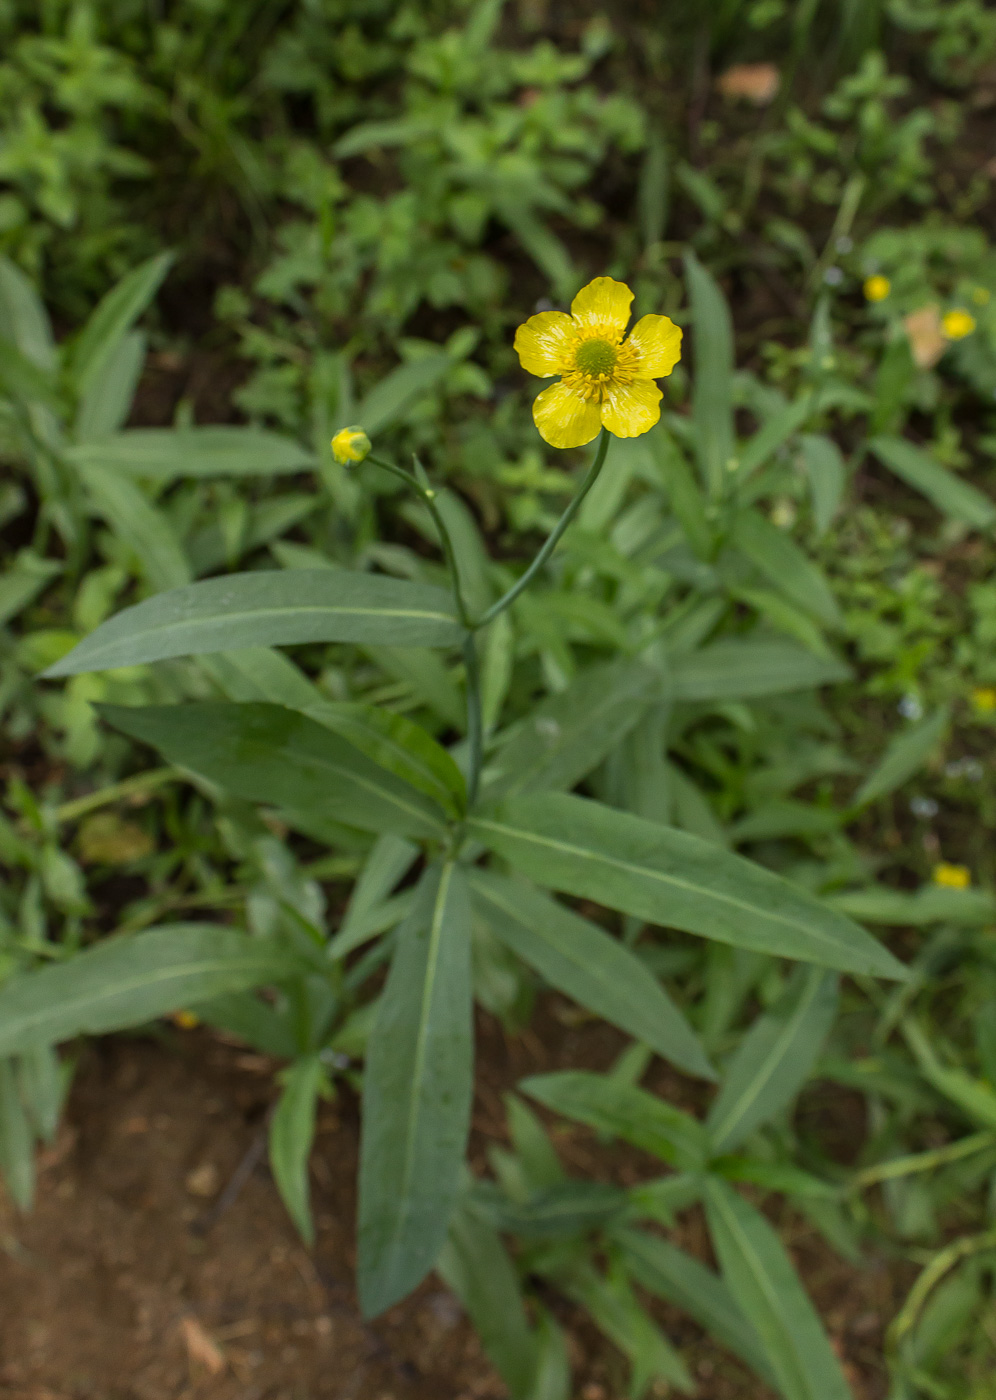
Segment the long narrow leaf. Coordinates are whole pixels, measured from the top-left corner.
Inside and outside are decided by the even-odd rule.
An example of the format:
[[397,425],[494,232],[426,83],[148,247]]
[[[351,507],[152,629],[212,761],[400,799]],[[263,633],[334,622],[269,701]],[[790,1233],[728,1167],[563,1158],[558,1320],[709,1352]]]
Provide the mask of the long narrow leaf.
[[870,440],[869,447],[882,463],[905,482],[928,498],[945,515],[980,529],[988,529],[996,520],[996,506],[990,498],[933,460],[927,453],[901,438],[878,436]]
[[271,432],[236,426],[216,425],[173,429],[151,428],[128,429],[98,439],[77,444],[66,454],[80,467],[92,465],[115,469],[123,474],[163,482],[184,478],[202,479],[220,477],[269,476],[314,470],[315,457],[291,439]]

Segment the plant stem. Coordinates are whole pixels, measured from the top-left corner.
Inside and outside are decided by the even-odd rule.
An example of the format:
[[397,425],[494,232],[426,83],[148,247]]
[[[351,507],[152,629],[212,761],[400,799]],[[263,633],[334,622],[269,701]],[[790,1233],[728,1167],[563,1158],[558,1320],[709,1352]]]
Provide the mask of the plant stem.
[[585,497],[594,484],[603,467],[609,443],[609,433],[603,428],[599,439],[595,457],[577,492],[564,511],[553,530],[526,571],[509,590],[490,607],[475,624],[475,628],[481,628],[485,626],[512,604],[529,585],[548,559],[573,519]]
[[171,781],[179,781],[183,778],[174,767],[164,767],[143,772],[76,799],[61,804],[55,811],[55,818],[60,823],[74,821],[94,810],[122,799],[139,795],[143,796],[151,794],[157,788]]
[[472,807],[477,797],[483,760],[483,728],[479,665],[475,632],[470,630],[464,642],[463,649],[467,697],[467,733],[469,748],[469,769],[467,781],[468,807]]

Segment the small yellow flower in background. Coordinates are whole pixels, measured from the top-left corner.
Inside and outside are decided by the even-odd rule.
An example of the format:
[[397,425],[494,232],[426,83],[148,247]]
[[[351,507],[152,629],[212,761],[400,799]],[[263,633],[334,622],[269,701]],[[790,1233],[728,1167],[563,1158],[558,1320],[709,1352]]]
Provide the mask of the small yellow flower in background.
[[534,401],[533,417],[542,438],[552,446],[565,449],[582,446],[595,438],[602,427],[620,438],[642,436],[659,421],[662,392],[654,380],[669,375],[680,358],[682,331],[667,316],[650,314],[641,318],[624,340],[633,294],[627,286],[609,277],[599,277],[582,289],[572,301],[571,314],[552,310],[532,316],[516,333],[514,344],[524,370],[540,377],[561,376],[559,382],[543,390]]
[[996,688],[990,687],[979,687],[972,690],[971,698],[974,706],[980,713],[991,713],[996,711]]
[[361,427],[351,426],[341,430],[330,440],[334,459],[341,464],[358,463],[368,455],[371,449],[370,439]]
[[891,291],[891,283],[888,278],[881,274],[876,274],[867,278],[863,285],[864,297],[870,302],[879,302],[888,297]]
[[171,1018],[174,1024],[180,1028],[186,1030],[195,1029],[200,1023],[198,1017],[191,1012],[187,1011],[177,1011]]
[[963,890],[968,888],[971,884],[971,873],[966,866],[948,863],[939,863],[933,870],[932,874],[933,884],[943,888]]
[[942,319],[942,330],[945,337],[949,340],[958,340],[971,334],[976,328],[976,322],[973,316],[967,311],[961,308],[957,308],[946,313]]
[[972,300],[978,305],[982,306],[988,304],[991,298],[991,293],[986,287],[976,286],[972,292]]

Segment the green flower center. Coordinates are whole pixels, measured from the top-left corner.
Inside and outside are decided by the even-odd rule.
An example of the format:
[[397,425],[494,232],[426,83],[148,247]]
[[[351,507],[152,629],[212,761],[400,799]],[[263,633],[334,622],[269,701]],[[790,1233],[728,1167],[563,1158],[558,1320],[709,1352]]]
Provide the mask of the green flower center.
[[609,375],[616,365],[618,357],[617,347],[604,340],[592,339],[581,344],[576,351],[576,365],[583,374],[594,376]]

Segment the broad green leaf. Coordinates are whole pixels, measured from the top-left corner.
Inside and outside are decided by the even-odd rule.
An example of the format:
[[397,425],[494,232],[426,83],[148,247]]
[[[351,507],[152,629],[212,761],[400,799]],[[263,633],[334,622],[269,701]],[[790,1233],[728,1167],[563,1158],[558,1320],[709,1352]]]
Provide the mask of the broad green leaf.
[[526,1239],[561,1239],[604,1227],[620,1216],[626,1206],[626,1195],[620,1188],[595,1181],[571,1180],[553,1184],[535,1191],[525,1200],[514,1200],[505,1195],[493,1182],[478,1181],[468,1201],[472,1210],[496,1230]]
[[640,719],[660,690],[659,676],[639,663],[623,660],[583,669],[565,690],[543,701],[517,725],[489,763],[488,797],[540,790],[569,789],[596,767]]
[[164,926],[132,936],[111,938],[72,956],[71,960],[14,976],[0,987],[0,1055],[23,1053],[40,1045],[53,1044],[84,1034],[97,1034],[129,1027],[210,998],[297,975],[302,965],[283,947],[269,940],[251,939],[239,931],[218,925],[188,923]]
[[688,1022],[638,956],[606,932],[533,887],[476,869],[470,879],[476,904],[496,936],[555,987],[641,1041],[687,1072],[709,1078],[715,1077],[704,1051]]
[[927,453],[901,438],[877,435],[867,444],[878,460],[909,485],[923,494],[943,513],[978,529],[988,529],[996,520],[996,506],[990,498],[933,460]]
[[722,493],[723,483],[734,460],[735,446],[732,399],[733,369],[733,330],[728,304],[715,280],[690,251],[684,259],[691,309],[694,355],[692,416],[695,430],[695,446],[704,481],[711,495],[718,496]]
[[726,1183],[711,1177],[706,1185],[706,1207],[709,1229],[726,1283],[741,1310],[757,1332],[784,1400],[852,1400],[851,1392],[819,1320],[773,1227]]
[[274,1179],[286,1208],[305,1243],[310,1246],[314,1243],[314,1229],[311,1215],[308,1173],[308,1162],[314,1137],[317,1099],[326,1083],[326,1076],[319,1055],[311,1055],[296,1061],[284,1075],[282,1092],[270,1122],[269,1137],[269,1160]]
[[153,257],[127,274],[105,295],[84,326],[75,343],[69,362],[70,374],[78,396],[83,400],[95,385],[111,371],[119,344],[154,298],[174,259],[173,254],[166,252]]
[[57,353],[47,312],[32,283],[18,266],[6,257],[0,257],[0,339],[7,340],[40,369],[46,372],[54,371],[57,361]]
[[925,764],[946,734],[950,720],[950,708],[943,705],[937,712],[903,729],[890,740],[883,755],[853,799],[853,806],[861,807],[877,800],[901,786]]
[[628,1357],[633,1371],[630,1396],[642,1397],[651,1381],[659,1379],[686,1393],[694,1392],[695,1386],[682,1360],[658,1327],[639,1304],[626,1277],[619,1274],[603,1276],[588,1261],[572,1261],[557,1278],[567,1295],[587,1309],[599,1329]]
[[452,367],[454,361],[444,352],[436,352],[401,366],[376,384],[353,411],[351,421],[358,423],[371,437],[382,431],[400,418],[415,399],[433,389]]
[[23,1212],[29,1211],[33,1203],[35,1186],[34,1138],[29,1120],[19,1090],[14,1064],[9,1057],[0,1058],[0,1173],[16,1206]]
[[851,672],[847,666],[836,660],[829,660],[787,642],[763,639],[751,640],[731,638],[715,642],[695,652],[671,657],[665,679],[673,699],[689,701],[741,700],[797,691],[849,679]]
[[508,1387],[511,1400],[530,1400],[537,1359],[536,1339],[531,1331],[516,1271],[496,1232],[464,1205],[456,1210],[450,1223],[448,1238],[437,1262],[437,1271],[463,1304],[473,1323],[486,1353]]
[[221,425],[170,429],[162,428],[132,428],[77,445],[66,454],[80,467],[94,465],[113,469],[124,474],[164,482],[185,478],[203,479],[216,477],[269,476],[314,470],[315,456],[291,439],[274,433],[245,427]]
[[641,1286],[684,1310],[714,1339],[748,1364],[765,1380],[771,1380],[771,1372],[758,1336],[738,1306],[724,1281],[693,1257],[661,1238],[628,1228],[613,1231],[613,1238],[631,1275]]
[[726,1067],[720,1091],[711,1106],[706,1122],[714,1153],[728,1152],[791,1102],[808,1077],[835,1018],[838,1004],[836,975],[813,969],[799,969],[789,992],[776,1007],[756,1020]]
[[14,617],[37,596],[54,576],[62,572],[62,564],[58,561],[43,558],[26,547],[19,551],[10,565],[0,576],[0,625]]
[[451,863],[431,867],[423,877],[416,905],[397,935],[397,947],[368,1048],[364,1080],[360,1176],[358,1288],[364,1315],[374,1317],[408,1294],[433,1266],[446,1238],[450,1218],[459,1196],[472,1097],[472,1007],[469,894],[461,868]]
[[339,736],[296,711],[270,704],[209,702],[169,706],[132,707],[100,706],[100,713],[119,730],[154,747],[171,763],[194,770],[238,797],[283,807],[290,819],[298,811],[372,831],[391,831],[414,838],[441,837],[445,830],[444,814],[430,799],[393,776]]
[[824,576],[788,535],[755,510],[743,508],[735,517],[732,534],[733,542],[764,576],[793,602],[828,627],[838,629],[842,626],[842,618],[835,598]]
[[740,947],[811,962],[841,970],[902,979],[908,974],[899,962],[861,928],[781,877],[699,838],[575,796],[551,794],[515,798],[494,813],[473,817],[468,824],[472,834],[532,879],[569,894],[594,900],[659,925],[679,928]]
[[814,523],[818,535],[823,535],[829,527],[841,506],[847,482],[847,472],[840,449],[831,438],[817,434],[805,434],[800,439],[803,466],[809,479]]
[[75,433],[79,443],[103,438],[118,431],[127,419],[145,360],[146,342],[143,333],[132,331],[121,337],[108,359],[105,371],[91,383],[79,403],[75,424]]
[[411,647],[452,645],[460,642],[464,632],[453,614],[451,600],[443,590],[373,574],[329,570],[299,571],[290,570],[243,573],[203,581],[154,596],[108,620],[45,674],[50,677],[138,664],[177,656],[263,645],[288,645],[309,642],[392,642]]
[[701,1125],[688,1114],[639,1087],[621,1082],[612,1076],[585,1071],[568,1071],[530,1077],[520,1082],[519,1089],[556,1112],[628,1142],[682,1168],[696,1169],[703,1164],[707,1139]]
[[571,1367],[566,1335],[563,1330],[549,1313],[537,1302],[535,1309],[537,1316],[537,1362],[535,1379],[528,1400],[568,1400],[571,1392]]
[[[95,466],[86,466],[81,475],[96,514],[106,521],[135,554],[143,574],[155,587],[165,590],[181,589],[191,581],[191,570],[180,543],[168,518],[134,482],[111,470]],[[117,619],[112,619],[106,626],[112,626]],[[89,637],[80,645],[86,647]]]

